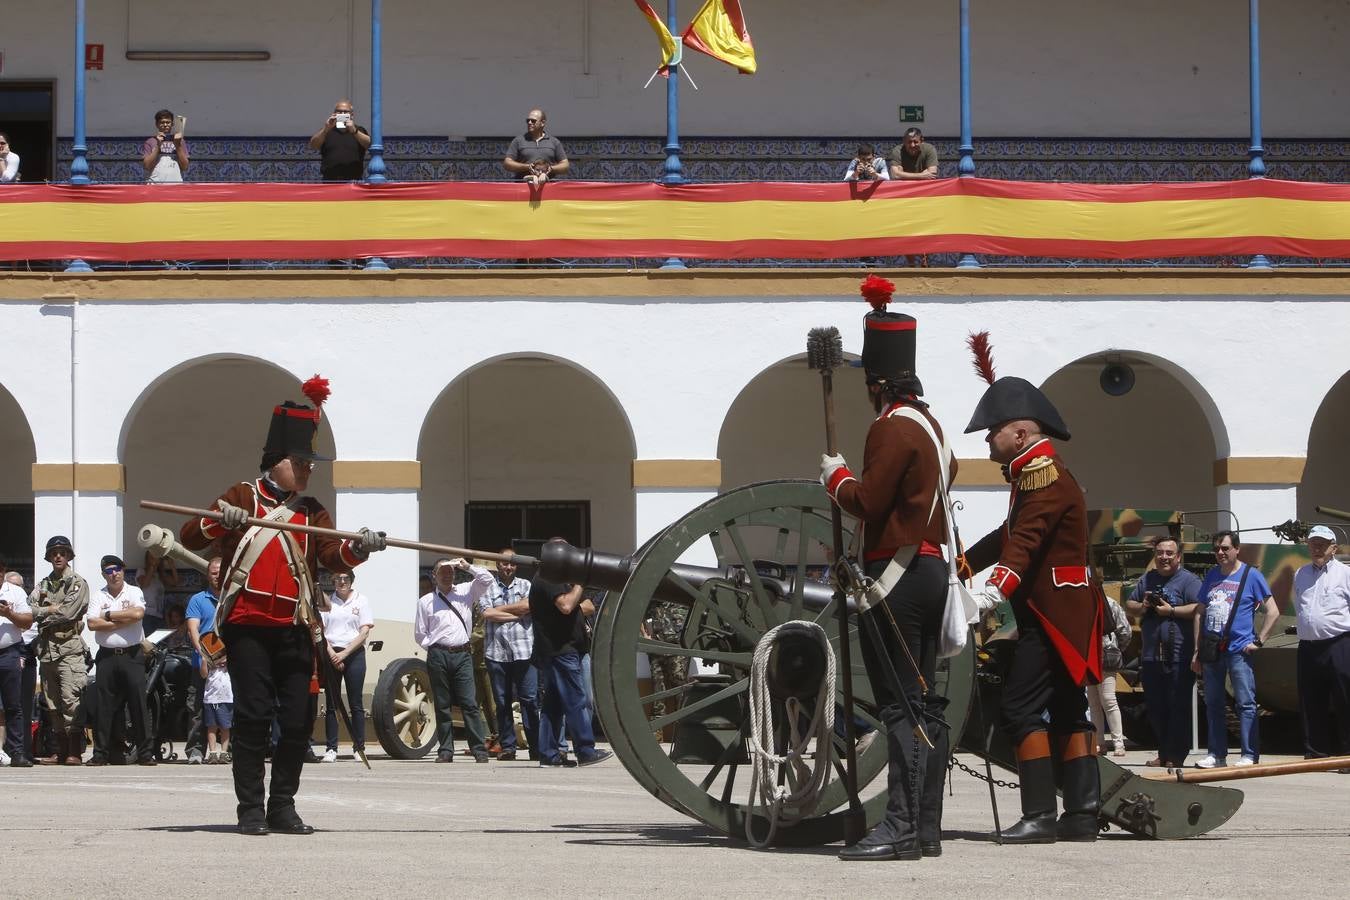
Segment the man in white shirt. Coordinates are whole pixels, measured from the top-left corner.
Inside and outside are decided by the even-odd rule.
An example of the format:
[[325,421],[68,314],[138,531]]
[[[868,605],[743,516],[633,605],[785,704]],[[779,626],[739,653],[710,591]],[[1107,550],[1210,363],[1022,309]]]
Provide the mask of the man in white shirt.
[[124,704],[130,708],[132,734],[140,765],[156,766],[154,745],[147,733],[147,715],[145,699],[145,667],[141,642],[144,637],[142,622],[145,615],[145,600],[140,588],[125,583],[125,564],[119,557],[109,554],[101,559],[101,569],[106,585],[91,597],[85,624],[93,634],[98,648],[96,656],[96,683],[98,695],[97,726],[99,738],[95,752],[86,765],[95,766],[107,765],[112,740],[114,719],[121,715]]
[[[470,645],[474,609],[496,579],[493,573],[482,567],[470,565],[464,558],[438,560],[433,571],[435,589],[419,599],[414,624],[414,638],[427,652],[427,663],[433,696],[438,742],[437,763],[453,762],[452,707],[460,707],[473,756],[478,763],[490,762],[486,746],[487,731],[476,698],[472,655]],[[473,580],[463,584],[455,584],[456,571],[472,572]]]
[[22,696],[22,685],[25,656],[24,630],[32,625],[33,618],[27,597],[22,589],[6,580],[0,582],[0,703],[4,707],[5,730],[4,748],[0,752],[0,766],[29,767],[33,765],[26,751]]
[[[334,575],[335,591],[329,596],[329,609],[321,612],[325,638],[330,660],[346,688],[354,754],[359,757],[365,746],[365,712],[363,702],[363,690],[366,674],[365,642],[374,625],[373,613],[368,599],[354,589],[354,574],[343,572]],[[336,762],[338,754],[338,720],[336,698],[330,698],[326,713],[326,751],[322,762]]]
[[1298,689],[1305,740],[1305,756],[1309,758],[1332,756],[1350,752],[1350,567],[1335,558],[1338,547],[1335,534],[1324,524],[1311,528],[1307,542],[1311,562],[1297,570],[1294,580],[1296,627],[1299,640],[1297,660]]

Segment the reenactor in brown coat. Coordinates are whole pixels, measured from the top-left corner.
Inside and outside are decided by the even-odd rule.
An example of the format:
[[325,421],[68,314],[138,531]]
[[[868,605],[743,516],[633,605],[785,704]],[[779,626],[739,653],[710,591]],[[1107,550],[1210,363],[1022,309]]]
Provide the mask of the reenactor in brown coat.
[[[863,658],[876,698],[889,752],[887,815],[863,839],[839,852],[843,860],[909,860],[940,855],[942,792],[949,753],[948,729],[942,715],[947,701],[921,686],[918,673],[930,688],[934,683],[938,636],[947,593],[948,567],[941,548],[947,544],[946,517],[939,491],[941,428],[921,397],[923,388],[915,373],[916,319],[886,311],[883,304],[866,316],[862,360],[868,392],[878,416],[867,431],[862,472],[855,476],[841,456],[823,456],[821,480],[837,506],[860,520],[863,532],[861,562],[867,577],[876,579],[890,613],[873,606],[859,614],[872,617],[876,626],[862,629],[877,638],[862,640]],[[922,719],[931,747],[917,734],[915,717]],[[890,671],[898,677],[901,696],[891,681]],[[952,473],[955,462],[943,444]]]
[[[1096,840],[1100,787],[1093,729],[1084,686],[1100,682],[1104,608],[1087,563],[1087,527],[1083,491],[1055,451],[1051,438],[1069,440],[1069,433],[1057,410],[1040,390],[1023,379],[1006,377],[993,382],[980,401],[965,433],[987,429],[991,459],[1004,464],[1012,487],[1006,523],[970,547],[965,558],[974,572],[995,565],[979,599],[982,612],[1008,600],[1016,619],[1019,635],[1004,685],[1001,720],[1015,748],[1021,785],[1022,819],[1002,834],[1005,843],[1045,843]],[[1056,782],[1063,791],[1065,814],[1056,821]]]

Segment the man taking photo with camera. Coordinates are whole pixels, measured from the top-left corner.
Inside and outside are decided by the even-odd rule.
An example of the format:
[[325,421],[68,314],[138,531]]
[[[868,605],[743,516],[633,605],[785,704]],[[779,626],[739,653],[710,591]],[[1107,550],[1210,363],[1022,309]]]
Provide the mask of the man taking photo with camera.
[[323,127],[310,138],[308,146],[320,152],[320,170],[322,181],[355,181],[363,179],[365,155],[371,143],[371,138],[365,128],[355,123],[351,100],[343,99],[335,104],[334,111],[327,119]]
[[885,161],[875,156],[874,149],[871,144],[862,144],[857,149],[855,157],[848,163],[844,181],[863,181],[890,180],[890,175]]
[[1154,544],[1154,568],[1145,574],[1123,605],[1128,614],[1140,619],[1141,646],[1140,673],[1148,716],[1158,743],[1158,756],[1146,764],[1150,766],[1176,767],[1184,765],[1191,741],[1192,689],[1196,677],[1189,664],[1194,652],[1193,622],[1201,583],[1199,577],[1182,567],[1182,553],[1178,539],[1168,536],[1158,538]]

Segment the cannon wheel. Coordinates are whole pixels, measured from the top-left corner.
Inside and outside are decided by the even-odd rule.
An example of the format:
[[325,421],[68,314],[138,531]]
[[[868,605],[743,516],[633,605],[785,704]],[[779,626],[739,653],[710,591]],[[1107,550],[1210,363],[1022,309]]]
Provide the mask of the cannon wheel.
[[[622,763],[639,783],[669,806],[735,838],[743,838],[748,807],[750,772],[737,773],[750,723],[745,702],[754,643],[770,628],[790,619],[811,619],[823,627],[838,651],[837,619],[833,602],[823,610],[804,609],[801,594],[781,598],[758,579],[754,563],[767,560],[803,583],[809,562],[821,562],[831,541],[829,499],[818,482],[777,481],[746,486],[714,498],[686,515],[639,551],[622,595],[608,599],[595,629],[593,648],[597,714]],[[636,666],[638,652],[697,658],[720,664],[724,678],[711,694],[654,720],[646,708],[656,695],[639,693]],[[697,714],[730,697],[740,700],[741,721],[718,765],[677,764],[653,733],[665,726],[693,720]],[[846,797],[838,767],[814,815],[778,832],[776,844],[799,846],[822,845],[843,839]],[[670,577],[688,593],[690,621],[679,644],[642,638],[641,629],[656,588]],[[959,736],[968,709],[973,678],[973,647],[943,666],[935,689],[949,697],[948,717]],[[719,568],[743,567],[743,579],[715,579],[697,590],[670,572],[671,566],[698,544],[706,553],[709,543]],[[854,691],[858,714],[876,728],[880,725],[854,627],[850,628]],[[860,794],[886,767],[886,741],[874,740],[857,759]],[[884,812],[884,792],[865,801],[869,828]],[[764,834],[768,824],[755,818],[755,833]]]
[[382,747],[391,758],[407,760],[423,758],[436,744],[436,729],[429,673],[423,659],[409,657],[397,659],[380,673],[372,699],[372,721],[377,738]]

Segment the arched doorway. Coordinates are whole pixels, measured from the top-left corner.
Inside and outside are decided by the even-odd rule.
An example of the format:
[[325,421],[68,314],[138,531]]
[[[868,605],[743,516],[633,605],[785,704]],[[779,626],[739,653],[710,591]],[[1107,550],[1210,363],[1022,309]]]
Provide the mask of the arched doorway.
[[[820,375],[807,367],[803,354],[769,366],[742,389],[728,411],[719,434],[718,454],[722,467],[722,492],[747,483],[786,478],[817,478],[820,454],[826,449]],[[867,398],[864,373],[860,368],[844,367],[833,374],[835,412],[840,450],[853,467],[860,468],[867,429],[876,415]]]
[[7,389],[0,385],[0,420],[4,425],[0,432],[0,563],[25,575],[25,585],[32,586],[34,573],[34,510],[32,464],[36,461],[35,444],[30,425],[22,409]]
[[[1141,353],[1114,351],[1086,356],[1057,370],[1042,387],[1061,413],[1073,438],[1058,449],[1085,491],[1088,508],[1132,508],[1178,510],[1210,510],[1218,505],[1214,477],[1214,460],[1227,455],[1227,436],[1212,399],[1188,373],[1166,360]],[[1109,365],[1126,367],[1133,376],[1133,385],[1121,392],[1122,381],[1112,395],[1102,383],[1103,370]],[[1227,517],[1209,514],[1187,518],[1204,528],[1228,526]]]
[[636,447],[628,419],[608,389],[588,372],[562,359],[516,356],[492,360],[456,378],[434,403],[423,425],[417,453],[422,467],[419,532],[429,542],[496,550],[514,538],[544,539],[556,535],[621,554],[634,549],[635,507],[631,472]]
[[[140,526],[151,521],[177,531],[184,519],[139,509],[139,500],[150,499],[204,508],[233,483],[256,478],[273,406],[287,400],[305,402],[298,377],[272,364],[253,358],[233,356],[192,360],[160,376],[141,396],[124,425],[120,453],[126,476],[123,547],[128,566],[139,568],[143,559],[135,538]],[[314,470],[307,491],[331,511],[335,506],[332,465],[322,462]],[[333,431],[326,416],[321,421],[318,438],[319,453],[335,457]]]
[[[1297,494],[1297,510],[1300,520],[1323,522],[1350,530],[1350,522],[1345,522],[1317,513],[1315,507],[1320,505],[1350,512],[1350,485],[1345,462],[1347,449],[1350,445],[1350,372],[1338,380],[1322,401],[1310,427],[1304,472]],[[1342,547],[1349,542],[1342,540]]]

